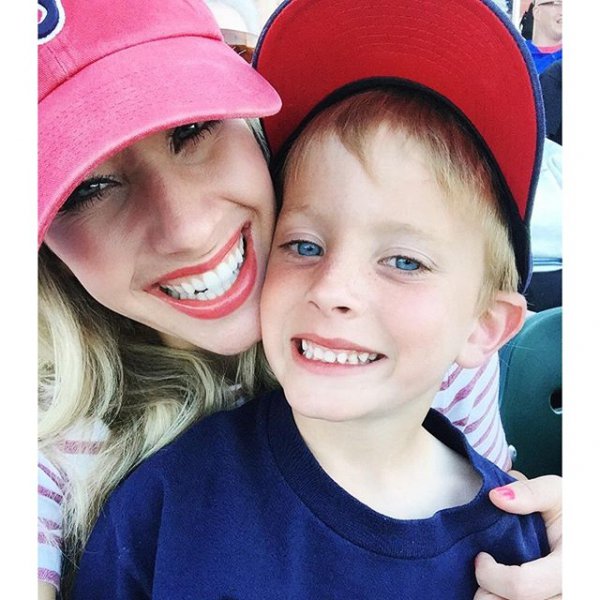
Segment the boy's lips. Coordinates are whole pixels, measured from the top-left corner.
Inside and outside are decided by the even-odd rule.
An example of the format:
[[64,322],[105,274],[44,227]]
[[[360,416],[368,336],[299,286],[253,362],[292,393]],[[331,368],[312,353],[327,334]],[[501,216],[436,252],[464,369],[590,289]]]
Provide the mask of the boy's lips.
[[315,364],[342,366],[346,367],[365,366],[384,358],[384,355],[367,348],[339,338],[329,339],[311,334],[302,334],[292,338],[292,345],[295,350],[294,354],[301,360]]
[[216,319],[226,316],[241,306],[247,299],[254,288],[257,274],[257,262],[250,229],[247,224],[231,238],[210,260],[198,265],[182,268],[165,275],[157,282],[151,285],[146,291],[170,305],[177,310],[195,318],[204,319]]

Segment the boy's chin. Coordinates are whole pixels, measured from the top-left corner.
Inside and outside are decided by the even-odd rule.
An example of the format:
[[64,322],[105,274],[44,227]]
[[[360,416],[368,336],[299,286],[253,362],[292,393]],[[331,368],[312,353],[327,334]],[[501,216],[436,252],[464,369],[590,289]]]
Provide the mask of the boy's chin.
[[317,394],[314,389],[306,390],[296,389],[292,391],[286,391],[286,398],[295,415],[308,419],[315,419],[335,423],[351,421],[365,416],[368,411],[368,407],[363,400],[359,405],[345,394],[328,393],[322,388]]

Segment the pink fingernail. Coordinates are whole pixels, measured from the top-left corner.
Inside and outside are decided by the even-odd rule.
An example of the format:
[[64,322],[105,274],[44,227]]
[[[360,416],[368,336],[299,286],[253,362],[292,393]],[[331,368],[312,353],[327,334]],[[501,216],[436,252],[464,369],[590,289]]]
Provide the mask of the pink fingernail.
[[500,487],[494,489],[494,492],[500,495],[509,500],[514,500],[515,498],[515,492],[509,487]]

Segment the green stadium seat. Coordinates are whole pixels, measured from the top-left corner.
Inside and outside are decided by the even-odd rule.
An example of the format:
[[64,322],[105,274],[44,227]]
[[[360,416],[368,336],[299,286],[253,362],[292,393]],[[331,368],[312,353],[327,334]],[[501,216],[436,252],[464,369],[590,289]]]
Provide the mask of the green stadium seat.
[[513,449],[513,467],[530,478],[547,474],[562,475],[562,307],[556,307],[536,313],[528,318],[519,334],[500,350],[500,411],[508,443]]

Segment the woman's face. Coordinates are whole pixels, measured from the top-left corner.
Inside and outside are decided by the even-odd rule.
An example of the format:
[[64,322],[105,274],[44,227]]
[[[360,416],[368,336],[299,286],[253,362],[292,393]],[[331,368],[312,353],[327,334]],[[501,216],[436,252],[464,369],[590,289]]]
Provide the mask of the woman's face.
[[274,224],[274,195],[265,159],[248,125],[241,119],[190,124],[153,134],[121,151],[92,171],[71,195],[49,229],[44,241],[96,300],[114,311],[157,330],[167,344],[182,347],[192,345],[220,354],[235,354],[249,347],[260,338],[258,305]]

